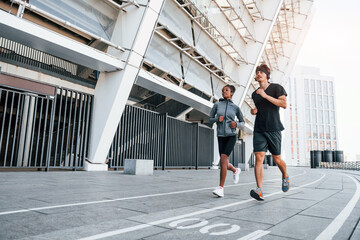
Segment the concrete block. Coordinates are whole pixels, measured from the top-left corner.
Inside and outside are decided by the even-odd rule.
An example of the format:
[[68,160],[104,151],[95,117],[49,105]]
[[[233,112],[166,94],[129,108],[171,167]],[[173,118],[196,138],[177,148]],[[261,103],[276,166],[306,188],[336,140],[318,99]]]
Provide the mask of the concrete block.
[[91,163],[87,161],[85,161],[84,164],[84,170],[87,171],[108,171],[108,165],[104,163]]
[[133,159],[125,159],[124,166],[124,172],[125,174],[138,175],[153,175],[154,162],[153,160]]

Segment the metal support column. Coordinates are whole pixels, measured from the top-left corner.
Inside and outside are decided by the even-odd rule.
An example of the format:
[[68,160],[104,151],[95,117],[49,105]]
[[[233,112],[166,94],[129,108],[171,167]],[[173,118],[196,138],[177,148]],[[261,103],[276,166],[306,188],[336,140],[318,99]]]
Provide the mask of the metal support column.
[[163,132],[164,130],[163,142],[163,157],[162,166],[162,170],[165,170],[166,166],[167,147],[167,131],[168,133],[167,127],[168,123],[167,125],[168,114],[166,113],[164,115],[163,113],[164,125]]

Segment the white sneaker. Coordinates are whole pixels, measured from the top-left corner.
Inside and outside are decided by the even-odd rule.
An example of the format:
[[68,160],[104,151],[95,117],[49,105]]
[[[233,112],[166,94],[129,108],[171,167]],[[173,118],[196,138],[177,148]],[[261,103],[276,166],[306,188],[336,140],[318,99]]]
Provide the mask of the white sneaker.
[[215,189],[212,193],[217,196],[220,197],[224,197],[224,192],[223,188],[219,187]]
[[233,180],[234,184],[237,184],[239,181],[239,176],[241,172],[241,169],[240,168],[236,168],[236,172],[234,173],[233,174]]

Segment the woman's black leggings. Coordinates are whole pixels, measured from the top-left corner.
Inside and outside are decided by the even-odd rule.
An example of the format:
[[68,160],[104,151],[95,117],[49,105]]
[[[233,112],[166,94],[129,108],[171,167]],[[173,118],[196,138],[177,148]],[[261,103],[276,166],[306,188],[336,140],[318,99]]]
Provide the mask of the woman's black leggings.
[[233,150],[234,146],[236,142],[236,134],[235,136],[223,137],[218,137],[218,141],[219,151],[220,157],[221,155],[222,154],[226,154],[224,155],[230,156],[230,155]]

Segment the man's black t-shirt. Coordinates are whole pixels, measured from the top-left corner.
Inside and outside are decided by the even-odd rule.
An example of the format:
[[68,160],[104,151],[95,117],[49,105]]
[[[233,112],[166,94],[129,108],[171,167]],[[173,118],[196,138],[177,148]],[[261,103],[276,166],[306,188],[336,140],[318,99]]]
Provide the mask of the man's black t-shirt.
[[[273,131],[280,131],[285,130],[280,120],[279,107],[270,102],[262,97],[254,91],[252,94],[252,98],[256,106],[257,110],[257,115],[256,115],[254,131],[258,132]],[[273,97],[277,99],[279,97],[283,95],[288,96],[285,90],[280,84],[271,83],[265,91],[266,94]]]

